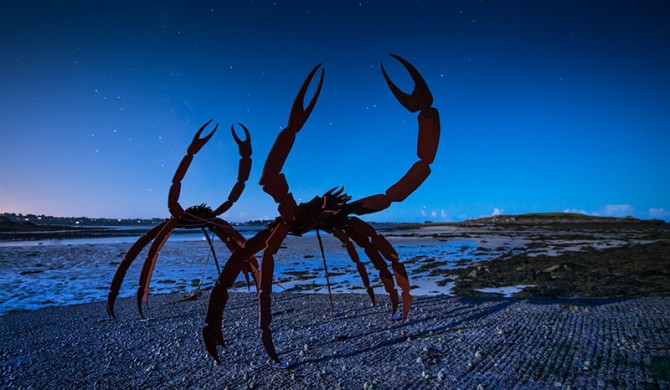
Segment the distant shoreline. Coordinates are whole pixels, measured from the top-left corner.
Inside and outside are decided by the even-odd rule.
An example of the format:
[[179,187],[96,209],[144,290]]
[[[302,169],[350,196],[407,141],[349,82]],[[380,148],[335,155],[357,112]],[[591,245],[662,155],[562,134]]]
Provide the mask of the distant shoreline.
[[[4,212],[0,217],[0,242],[15,241],[55,240],[140,236],[152,227],[166,220],[161,218],[145,219],[124,219],[57,217],[9,214]],[[570,213],[532,213],[519,215],[502,215],[468,220],[460,222],[438,222],[426,221],[422,223],[384,222],[371,223],[376,226],[383,226],[383,231],[408,230],[431,226],[479,226],[502,225],[559,225],[564,228],[572,224],[579,224],[599,225],[616,224],[662,225],[666,223],[661,220],[642,220],[630,217],[621,218],[611,217],[599,217]],[[231,224],[237,228],[245,228],[260,227],[269,224],[273,220],[258,220]],[[175,234],[186,233],[190,230],[176,230]]]

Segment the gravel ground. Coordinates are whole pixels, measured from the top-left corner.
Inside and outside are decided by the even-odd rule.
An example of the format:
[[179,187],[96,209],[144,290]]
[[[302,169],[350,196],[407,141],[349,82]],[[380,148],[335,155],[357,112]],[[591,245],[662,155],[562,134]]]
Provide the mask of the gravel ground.
[[385,298],[377,298],[383,302],[373,309],[365,295],[343,294],[334,296],[335,307],[345,314],[330,319],[326,295],[281,293],[273,295],[273,328],[276,345],[281,357],[297,361],[291,370],[273,370],[257,336],[257,307],[254,294],[233,293],[225,314],[224,331],[228,347],[220,350],[222,365],[218,365],[206,354],[200,335],[207,297],[180,303],[176,294],[152,296],[149,321],[139,321],[131,298],[118,300],[116,321],[107,320],[103,302],[10,313],[0,317],[0,388],[292,388],[400,389],[435,388],[490,389],[501,388],[575,388],[670,388],[670,298],[564,299],[559,300],[476,297],[417,296],[407,324],[384,320],[389,308]]

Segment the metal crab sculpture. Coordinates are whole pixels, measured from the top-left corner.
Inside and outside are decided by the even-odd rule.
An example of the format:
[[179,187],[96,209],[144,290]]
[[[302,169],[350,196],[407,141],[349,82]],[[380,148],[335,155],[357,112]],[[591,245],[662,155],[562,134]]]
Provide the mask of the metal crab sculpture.
[[[334,188],[308,202],[297,204],[289,190],[282,168],[295,140],[296,133],[302,128],[314,107],[322,86],[324,75],[323,69],[314,95],[307,107],[303,107],[306,90],[321,64],[314,67],[306,78],[293,103],[287,126],[278,135],[265,163],[259,184],[278,204],[279,217],[264,229],[248,240],[245,245],[232,253],[211,292],[203,335],[205,345],[210,355],[218,362],[217,345],[224,345],[222,330],[222,317],[228,298],[228,291],[249,259],[257,253],[263,250],[258,287],[260,337],[265,350],[277,368],[288,368],[290,362],[281,362],[275,349],[271,329],[271,296],[273,282],[274,256],[288,234],[299,236],[311,230],[322,231],[332,234],[340,240],[354,262],[373,305],[376,300],[364,265],[361,261],[352,241],[362,248],[378,271],[385,290],[390,297],[392,316],[394,318],[399,302],[398,292],[395,287],[393,277],[402,291],[402,321],[406,320],[413,299],[410,293],[410,285],[405,267],[399,260],[396,252],[384,236],[377,233],[371,225],[352,215],[362,215],[384,210],[394,202],[402,201],[421,185],[431,172],[430,166],[436,155],[440,131],[439,113],[432,105],[433,98],[423,78],[411,64],[399,56],[390,55],[402,64],[409,73],[415,85],[412,94],[405,94],[390,80],[382,64],[382,73],[395,98],[410,112],[420,111],[418,118],[419,131],[417,153],[419,159],[398,182],[387,189],[385,193],[367,197],[351,202],[351,197]],[[391,263],[393,275],[389,270],[384,258]]]
[[[209,134],[201,138],[202,131],[213,121],[211,119],[199,128],[174,174],[168,196],[168,207],[171,217],[154,227],[137,240],[126,253],[117,270],[111,283],[106,306],[109,317],[115,318],[114,305],[124,278],[129,267],[141,251],[153,240],[140,274],[139,285],[136,295],[136,302],[139,313],[143,318],[142,304],[147,302],[150,282],[159,252],[175,228],[201,228],[214,254],[213,246],[205,227],[215,234],[228,248],[232,252],[244,246],[246,240],[229,223],[218,217],[233,205],[239,198],[243,191],[251,169],[251,142],[249,133],[246,127],[240,124],[246,134],[244,142],[238,137],[233,126],[231,126],[231,133],[238,146],[240,156],[237,181],[230,192],[227,200],[214,210],[203,204],[194,206],[184,209],[179,202],[182,181],[195,155],[209,140],[218,128],[218,123]],[[258,266],[254,258],[250,257],[243,267],[248,280],[248,274],[252,273],[256,280]]]

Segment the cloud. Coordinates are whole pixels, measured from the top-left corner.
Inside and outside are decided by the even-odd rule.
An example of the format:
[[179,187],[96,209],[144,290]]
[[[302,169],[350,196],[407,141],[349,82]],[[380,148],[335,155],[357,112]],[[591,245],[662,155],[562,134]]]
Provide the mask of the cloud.
[[608,216],[623,217],[627,216],[632,215],[634,209],[632,205],[628,204],[613,204],[611,205],[606,205],[604,208],[603,215]]
[[443,209],[439,210],[435,209],[429,211],[425,205],[420,211],[420,213],[422,217],[427,219],[434,220],[438,219],[447,220],[448,216],[447,212]]
[[653,208],[649,208],[648,212],[650,217],[652,218],[659,219],[670,219],[670,210],[666,210],[665,208],[655,208],[651,207]]
[[504,210],[503,209],[495,208],[494,209],[492,212],[491,216],[495,216],[502,215]]
[[566,209],[562,212],[567,213],[572,213],[588,215],[588,214],[585,210],[579,209]]

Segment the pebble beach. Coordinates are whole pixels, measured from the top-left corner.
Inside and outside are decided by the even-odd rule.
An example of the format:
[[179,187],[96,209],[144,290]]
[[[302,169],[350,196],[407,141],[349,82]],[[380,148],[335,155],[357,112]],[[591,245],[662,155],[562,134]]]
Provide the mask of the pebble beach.
[[225,314],[224,327],[227,348],[220,348],[221,364],[217,365],[206,353],[200,334],[207,297],[181,302],[179,294],[154,295],[148,320],[139,320],[131,297],[117,302],[117,321],[108,320],[101,302],[13,313],[0,317],[0,368],[3,388],[213,388],[246,389],[250,388],[437,389],[500,389],[512,388],[539,389],[670,388],[667,366],[670,355],[667,332],[670,327],[670,298],[552,300],[505,298],[429,296],[416,297],[408,322],[388,322],[389,306],[385,298],[374,308],[364,294],[335,294],[334,307],[344,314],[330,318],[325,294],[276,293],[273,300],[273,329],[276,346],[282,359],[295,361],[292,370],[273,370],[258,338],[256,301],[254,293],[234,293]]

